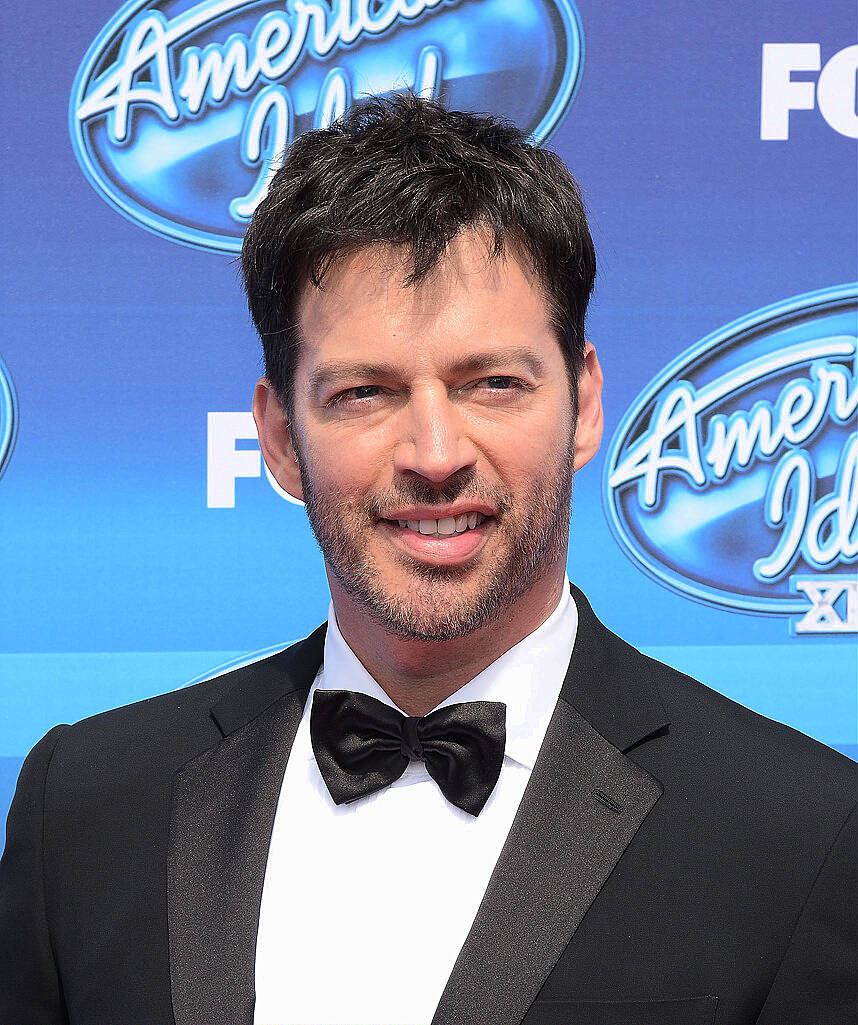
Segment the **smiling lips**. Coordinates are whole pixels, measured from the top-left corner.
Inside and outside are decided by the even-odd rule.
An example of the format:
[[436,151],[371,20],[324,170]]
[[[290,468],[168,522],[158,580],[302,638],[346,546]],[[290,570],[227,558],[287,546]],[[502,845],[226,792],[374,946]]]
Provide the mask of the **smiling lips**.
[[391,536],[396,546],[418,561],[438,565],[453,565],[468,561],[473,558],[486,541],[495,518],[480,512],[471,511],[457,515],[439,518],[399,519],[385,519],[380,522],[392,532]]

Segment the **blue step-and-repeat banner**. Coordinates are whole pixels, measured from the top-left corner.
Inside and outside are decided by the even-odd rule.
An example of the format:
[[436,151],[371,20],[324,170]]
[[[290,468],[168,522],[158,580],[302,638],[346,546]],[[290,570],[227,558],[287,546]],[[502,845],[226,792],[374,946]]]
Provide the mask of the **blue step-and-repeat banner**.
[[682,0],[170,0],[86,0],[73,4],[44,0],[19,7],[5,36],[2,75],[4,329],[0,365],[0,812],[4,816],[24,754],[49,727],[184,685],[302,637],[326,616],[328,599],[321,563],[301,507],[283,496],[263,465],[248,408],[260,361],[235,265],[240,240],[278,154],[298,133],[330,122],[354,97],[410,86],[460,107],[503,114],[561,154],[583,185],[601,265],[588,331],[606,371],[606,436],[601,454],[576,480],[569,572],[606,623],[639,647],[751,707],[855,756],[858,511],[856,416],[856,22],[852,2],[687,3]]

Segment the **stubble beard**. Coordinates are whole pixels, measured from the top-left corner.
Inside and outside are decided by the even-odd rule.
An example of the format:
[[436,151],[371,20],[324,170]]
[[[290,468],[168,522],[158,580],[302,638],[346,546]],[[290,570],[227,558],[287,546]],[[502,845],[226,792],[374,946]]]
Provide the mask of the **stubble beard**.
[[[507,494],[483,489],[471,471],[456,474],[438,488],[421,479],[409,480],[393,491],[367,499],[366,503],[347,512],[334,500],[314,487],[312,474],[302,458],[298,458],[307,517],[327,565],[352,600],[387,631],[399,638],[426,641],[448,641],[464,637],[492,624],[545,575],[562,556],[567,544],[574,471],[574,458],[571,438],[562,462],[549,477],[536,481],[521,503],[521,508],[516,510]],[[507,540],[498,563],[491,572],[468,564],[456,567],[423,564],[402,554],[400,562],[410,582],[397,593],[392,593],[368,553],[381,511],[409,504],[428,505],[459,500],[483,501],[498,511],[495,529]]]

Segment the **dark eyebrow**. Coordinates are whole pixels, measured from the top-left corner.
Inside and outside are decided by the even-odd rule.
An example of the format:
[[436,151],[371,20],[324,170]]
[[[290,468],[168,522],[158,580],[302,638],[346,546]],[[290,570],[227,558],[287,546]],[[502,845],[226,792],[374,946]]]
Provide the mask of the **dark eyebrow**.
[[456,373],[480,373],[492,370],[506,364],[520,363],[535,377],[543,376],[545,372],[545,364],[541,357],[532,350],[523,346],[490,350],[484,353],[473,354],[457,360],[448,367],[449,371]]
[[[534,377],[544,376],[545,365],[542,359],[529,348],[521,346],[491,350],[483,353],[474,353],[455,360],[445,367],[446,372],[454,374],[484,373],[512,363],[523,364]],[[342,381],[357,380],[375,380],[397,376],[398,371],[394,366],[381,363],[349,362],[333,362],[320,365],[309,374],[310,390],[317,391]]]
[[385,364],[375,364],[356,362],[336,362],[321,365],[311,372],[309,376],[309,384],[312,391],[317,391],[340,381],[385,378],[394,375],[395,371],[393,367]]

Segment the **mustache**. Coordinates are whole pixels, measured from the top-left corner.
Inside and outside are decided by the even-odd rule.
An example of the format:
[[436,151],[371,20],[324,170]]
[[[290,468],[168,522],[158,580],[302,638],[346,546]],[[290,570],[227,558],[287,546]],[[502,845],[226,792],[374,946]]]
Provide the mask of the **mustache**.
[[365,504],[366,511],[371,518],[380,519],[386,510],[403,505],[440,506],[447,505],[460,499],[488,504],[500,514],[509,507],[509,498],[503,491],[488,487],[478,479],[476,472],[470,467],[453,474],[438,485],[420,476],[405,477],[394,487],[368,498]]

